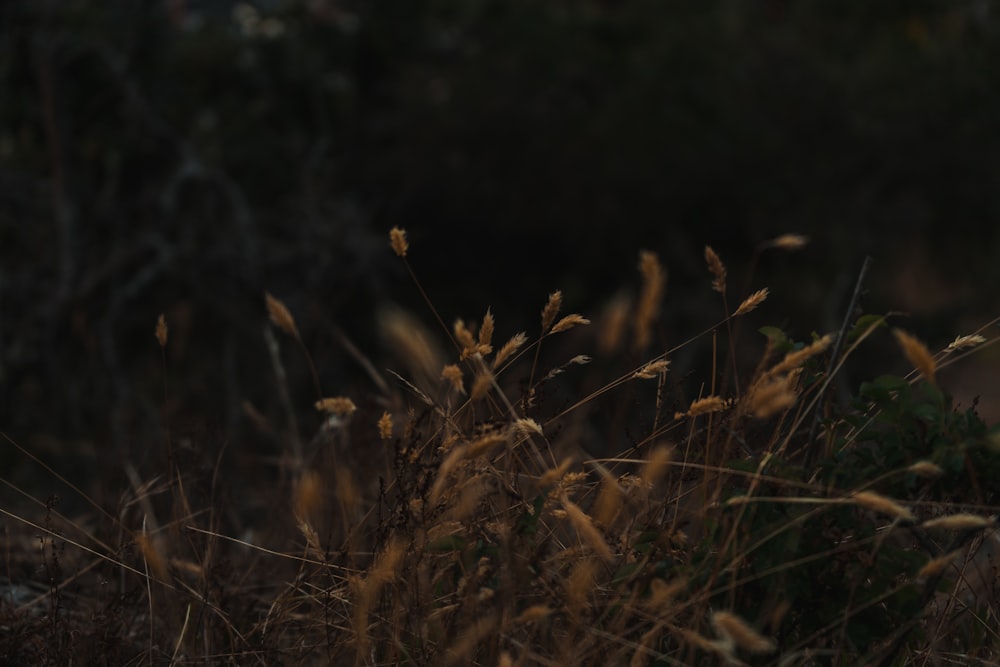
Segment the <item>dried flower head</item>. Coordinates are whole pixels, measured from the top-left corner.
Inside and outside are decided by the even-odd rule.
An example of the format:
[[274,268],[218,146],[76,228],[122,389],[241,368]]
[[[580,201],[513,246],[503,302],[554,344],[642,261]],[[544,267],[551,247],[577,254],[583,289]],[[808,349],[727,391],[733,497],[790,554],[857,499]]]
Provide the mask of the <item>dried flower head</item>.
[[158,319],[155,331],[155,336],[161,348],[165,347],[168,339],[168,327],[165,320],[165,315],[161,313]]
[[273,323],[286,333],[297,338],[299,336],[295,322],[290,312],[283,303],[268,292],[265,292],[265,299],[270,318]]
[[316,401],[315,406],[317,410],[343,418],[349,417],[357,410],[356,406],[350,398],[344,397],[333,397],[326,398]]
[[900,329],[894,329],[893,333],[910,363],[916,368],[926,381],[932,384],[936,384],[935,374],[936,370],[936,363],[926,346],[912,335]]
[[391,246],[396,255],[405,259],[408,249],[408,243],[405,230],[398,227],[393,227],[390,231],[390,240]]
[[712,287],[713,290],[723,294],[726,292],[726,284],[727,272],[725,267],[719,256],[710,246],[706,245],[704,254],[709,270],[713,276]]

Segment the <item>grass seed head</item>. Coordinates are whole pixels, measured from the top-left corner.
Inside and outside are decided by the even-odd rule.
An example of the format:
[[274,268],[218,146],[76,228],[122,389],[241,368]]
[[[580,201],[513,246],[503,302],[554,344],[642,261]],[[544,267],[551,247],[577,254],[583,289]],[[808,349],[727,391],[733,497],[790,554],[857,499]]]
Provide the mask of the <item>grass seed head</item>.
[[958,531],[982,529],[992,527],[995,522],[994,518],[971,514],[963,513],[946,516],[936,518],[925,521],[922,525],[923,528],[930,529],[954,530]]
[[334,415],[341,418],[347,418],[354,414],[357,408],[353,401],[349,398],[345,397],[333,397],[321,399],[315,402],[315,408],[319,411]]
[[449,383],[459,394],[465,394],[465,390],[463,382],[463,374],[461,368],[456,364],[450,364],[444,366],[441,374],[441,378]]
[[741,617],[730,612],[722,611],[712,614],[712,623],[721,636],[732,641],[737,647],[753,654],[764,654],[776,651],[776,643],[771,639],[762,635]]
[[713,290],[723,295],[726,291],[726,284],[727,272],[725,267],[719,256],[710,246],[706,245],[704,253],[706,262],[709,270],[713,276],[712,287]]
[[493,368],[496,369],[512,356],[516,351],[522,347],[527,340],[527,335],[523,332],[519,332],[510,339],[500,348],[495,357],[493,363]]
[[299,334],[293,317],[288,309],[281,301],[274,297],[269,292],[265,292],[265,299],[267,308],[271,321],[280,329],[289,335],[298,338]]
[[964,336],[959,336],[951,343],[947,347],[945,351],[950,353],[957,350],[976,346],[986,342],[986,338],[980,335],[966,335]]
[[788,233],[779,236],[766,243],[766,247],[776,248],[790,251],[800,249],[809,243],[809,237],[804,235]]
[[655,379],[667,372],[670,361],[663,359],[657,359],[646,364],[634,373],[632,377],[639,379]]
[[734,314],[734,316],[741,316],[754,310],[769,297],[769,288],[764,288],[751,294],[741,303]]
[[717,412],[723,410],[726,406],[725,400],[718,396],[710,396],[693,401],[690,406],[686,416],[693,417],[705,414]]
[[559,333],[567,330],[579,325],[585,325],[590,324],[590,320],[587,319],[578,314],[570,314],[559,320],[551,329],[551,333]]
[[943,470],[940,466],[929,461],[923,460],[914,463],[908,467],[908,471],[922,477],[937,477],[943,474]]
[[409,248],[405,230],[398,227],[393,227],[390,231],[390,243],[393,250],[397,256],[404,258],[407,256],[408,246]]
[[605,562],[611,562],[614,558],[614,554],[600,533],[594,526],[590,518],[576,505],[563,495],[561,503],[571,523],[583,542]]
[[546,333],[554,322],[561,308],[562,300],[562,294],[560,290],[557,290],[550,294],[547,302],[543,309],[541,316],[542,334]]
[[922,566],[916,575],[915,579],[924,579],[938,575],[942,572],[962,553],[960,549],[930,560]]
[[660,307],[666,282],[665,273],[655,252],[641,251],[639,269],[643,279],[642,289],[634,318],[635,346],[636,350],[642,350],[648,347],[652,340],[652,330],[653,324],[659,316]]
[[155,336],[161,348],[166,346],[168,338],[168,327],[165,319],[165,315],[161,313],[159,316],[155,330]]
[[861,491],[851,495],[851,500],[861,506],[883,514],[907,521],[912,521],[916,518],[908,509],[893,500],[882,495],[871,491]]
[[388,440],[392,437],[393,427],[393,422],[392,415],[387,411],[385,411],[379,420],[377,424],[380,437],[383,440]]
[[936,384],[936,363],[933,357],[925,345],[912,335],[900,329],[894,329],[893,333],[909,362],[916,368],[926,381],[932,384]]

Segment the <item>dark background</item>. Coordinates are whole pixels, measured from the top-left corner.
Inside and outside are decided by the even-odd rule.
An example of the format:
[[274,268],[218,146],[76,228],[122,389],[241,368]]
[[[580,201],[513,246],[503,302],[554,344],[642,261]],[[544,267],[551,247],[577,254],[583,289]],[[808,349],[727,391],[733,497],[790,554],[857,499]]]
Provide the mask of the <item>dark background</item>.
[[[593,315],[619,290],[637,290],[637,251],[656,250],[670,274],[659,340],[674,341],[716,321],[722,312],[701,258],[705,243],[713,245],[729,266],[732,308],[750,290],[769,285],[773,294],[753,323],[781,325],[799,339],[837,328],[865,254],[875,258],[863,305],[867,312],[910,311],[908,326],[933,345],[947,341],[1000,311],[997,226],[1000,178],[1000,15],[992,1],[643,1],[474,0],[90,2],[7,0],[0,12],[0,426],[24,446],[80,475],[116,456],[142,464],[160,450],[164,420],[208,450],[249,437],[242,405],[247,400],[267,416],[281,412],[264,338],[263,291],[270,290],[292,309],[328,394],[371,391],[333,335],[336,326],[380,365],[385,356],[375,332],[374,313],[385,302],[399,303],[432,322],[404,268],[388,249],[387,230],[396,224],[410,231],[412,266],[445,319],[477,319],[491,305],[501,339],[521,329],[533,332],[548,292],[563,288],[568,310]],[[313,394],[308,371],[285,338],[291,385],[307,415]],[[785,232],[808,234],[812,243],[798,253],[754,252],[761,242]],[[171,327],[165,373],[152,328],[163,311]],[[8,470],[21,456],[5,447],[0,470]],[[310,433],[316,418],[308,414],[300,428]]]

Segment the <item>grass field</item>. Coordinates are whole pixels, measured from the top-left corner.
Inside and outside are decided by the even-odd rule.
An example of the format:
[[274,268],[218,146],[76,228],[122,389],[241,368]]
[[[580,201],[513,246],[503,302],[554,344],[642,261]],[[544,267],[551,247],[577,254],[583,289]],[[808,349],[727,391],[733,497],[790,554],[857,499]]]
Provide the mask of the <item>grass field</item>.
[[[755,317],[761,304],[781,297],[781,285],[731,295],[725,260],[706,246],[704,277],[718,297],[718,322],[665,345],[658,325],[669,305],[661,257],[641,251],[634,288],[596,313],[574,313],[559,291],[534,296],[541,314],[534,331],[508,331],[487,307],[476,321],[446,319],[422,288],[406,233],[393,228],[385,245],[409,271],[416,289],[407,310],[383,310],[377,326],[394,352],[391,362],[370,359],[346,336],[337,342],[358,370],[357,393],[324,386],[293,312],[274,294],[260,296],[270,356],[264,363],[284,415],[263,414],[247,401],[244,416],[274,448],[271,457],[244,457],[239,441],[210,448],[163,416],[162,468],[104,460],[93,473],[113,503],[82,487],[51,458],[5,436],[4,447],[42,483],[35,489],[4,478],[0,663],[11,665],[782,665],[990,665],[1000,661],[997,509],[1000,505],[1000,432],[967,406],[957,409],[938,375],[956,362],[996,343],[994,319],[939,350],[928,349],[900,315],[859,314],[851,301],[841,328],[798,341]],[[874,340],[885,340],[910,373],[862,378],[846,400],[833,390],[845,361]],[[305,433],[286,368],[308,367],[321,427]],[[150,322],[150,355],[162,365],[164,406],[171,401],[171,377],[186,371],[169,365],[170,321]],[[673,358],[693,350],[705,363],[702,377],[676,377]],[[795,252],[807,239],[787,234],[764,245],[768,252]]]

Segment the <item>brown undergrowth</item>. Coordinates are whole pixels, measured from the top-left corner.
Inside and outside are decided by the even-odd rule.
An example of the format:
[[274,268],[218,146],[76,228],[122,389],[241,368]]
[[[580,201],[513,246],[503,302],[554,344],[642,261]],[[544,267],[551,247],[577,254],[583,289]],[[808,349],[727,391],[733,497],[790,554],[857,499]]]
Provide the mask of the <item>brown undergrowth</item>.
[[[996,517],[1000,438],[970,411],[957,412],[936,382],[936,371],[967,351],[990,343],[986,326],[935,354],[902,328],[893,330],[914,377],[883,376],[864,383],[850,404],[838,404],[826,390],[848,356],[889,321],[888,315],[846,321],[844,329],[797,343],[773,327],[762,328],[765,351],[750,374],[739,377],[738,332],[771,292],[760,288],[729,308],[725,263],[710,247],[704,253],[712,289],[723,297],[720,321],[676,345],[658,347],[657,325],[666,292],[666,273],[655,253],[641,253],[636,300],[621,295],[595,320],[567,311],[558,290],[543,304],[537,331],[506,333],[489,309],[479,321],[446,324],[420,286],[404,231],[393,229],[389,240],[443,331],[437,336],[404,311],[385,310],[379,322],[399,365],[384,374],[349,341],[342,341],[376,390],[363,395],[324,395],[316,370],[311,368],[323,426],[309,444],[287,433],[277,476],[266,488],[239,488],[226,483],[220,465],[188,469],[182,447],[168,435],[169,469],[144,479],[126,463],[127,490],[113,509],[96,503],[79,516],[61,516],[56,499],[42,500],[8,482],[7,491],[30,501],[4,510],[5,550],[0,652],[4,664],[472,665],[921,664],[996,660]],[[712,366],[691,397],[672,376],[673,357],[690,346],[704,346]],[[266,294],[272,352],[291,339],[313,366],[292,314],[278,298]],[[88,496],[36,456],[8,438],[6,444],[65,484],[68,493]],[[250,502],[267,506],[255,524],[231,519]],[[806,240],[789,234],[760,247],[792,251]],[[280,353],[271,354],[278,389],[288,403]],[[161,318],[154,332],[161,349],[169,345],[168,323]],[[247,417],[267,428],[266,419],[247,404]]]

